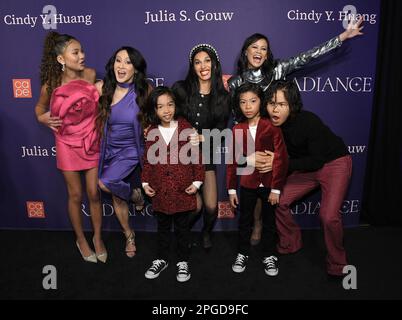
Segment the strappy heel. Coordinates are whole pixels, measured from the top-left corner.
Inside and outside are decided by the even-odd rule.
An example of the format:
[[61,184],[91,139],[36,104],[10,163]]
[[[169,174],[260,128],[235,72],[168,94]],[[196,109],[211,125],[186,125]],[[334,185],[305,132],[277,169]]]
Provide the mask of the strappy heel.
[[[130,233],[127,237],[126,235],[126,243],[125,252],[127,256],[127,257],[131,258],[135,256],[136,252],[135,235],[134,231],[132,229]],[[127,248],[128,246],[132,246],[133,248],[132,250],[128,250]],[[124,231],[123,233],[125,234]]]

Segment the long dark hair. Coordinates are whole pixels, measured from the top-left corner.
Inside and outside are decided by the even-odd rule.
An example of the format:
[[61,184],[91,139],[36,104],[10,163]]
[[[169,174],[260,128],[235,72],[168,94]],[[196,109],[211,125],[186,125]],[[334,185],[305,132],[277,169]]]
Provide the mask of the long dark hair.
[[243,94],[247,92],[252,92],[256,94],[259,98],[260,100],[260,108],[259,112],[261,117],[268,117],[268,113],[265,104],[264,93],[262,89],[259,85],[251,83],[246,82],[246,83],[242,85],[236,90],[235,99],[235,112],[236,118],[239,122],[243,122],[247,119],[241,110],[240,105],[240,98],[241,94]]
[[[181,113],[187,120],[191,119],[191,108],[196,102],[200,89],[199,80],[194,68],[194,56],[200,52],[206,52],[211,59],[211,86],[209,106],[209,114],[215,123],[223,123],[227,121],[229,114],[229,106],[228,95],[224,87],[222,79],[222,72],[220,63],[214,51],[210,50],[207,46],[198,46],[196,49],[191,51],[191,56],[189,62],[188,72],[185,80],[180,82],[186,93],[180,104],[181,106]],[[175,92],[176,85],[172,88]]]
[[270,78],[273,70],[276,64],[270,47],[270,43],[265,35],[259,33],[255,33],[245,39],[240,54],[237,64],[237,74],[241,75],[244,72],[249,69],[248,66],[248,60],[246,54],[248,47],[257,41],[262,39],[266,41],[268,46],[267,49],[267,58],[262,65],[261,68],[262,73],[268,78]]
[[136,102],[140,109],[140,113],[138,115],[138,119],[142,119],[141,115],[144,111],[149,89],[149,86],[146,80],[146,71],[147,65],[145,60],[141,53],[135,48],[127,46],[123,46],[116,51],[108,61],[105,67],[106,73],[103,82],[102,94],[99,100],[99,115],[97,121],[97,129],[102,135],[104,125],[108,118],[111,111],[111,105],[113,97],[117,84],[117,82],[114,71],[114,65],[117,54],[121,51],[127,51],[130,60],[134,67],[135,71],[133,82],[136,95]]
[[156,125],[161,123],[159,122],[161,122],[156,113],[158,98],[163,95],[166,94],[170,96],[174,102],[175,104],[175,110],[174,119],[178,119],[178,109],[177,100],[172,90],[169,88],[165,86],[158,86],[151,92],[147,100],[146,106],[146,110],[144,114],[148,120],[150,125]]
[[293,117],[302,110],[303,104],[300,92],[298,87],[295,81],[285,80],[278,80],[273,82],[266,93],[265,108],[266,110],[266,104],[271,101],[274,101],[277,90],[283,91],[285,98],[289,105],[290,116]]
[[72,40],[79,41],[72,36],[67,34],[60,34],[53,31],[49,32],[45,38],[42,57],[40,69],[40,77],[41,85],[47,85],[47,92],[50,97],[53,91],[53,90],[61,84],[62,69],[62,65],[57,61],[57,56],[63,53],[65,49]]

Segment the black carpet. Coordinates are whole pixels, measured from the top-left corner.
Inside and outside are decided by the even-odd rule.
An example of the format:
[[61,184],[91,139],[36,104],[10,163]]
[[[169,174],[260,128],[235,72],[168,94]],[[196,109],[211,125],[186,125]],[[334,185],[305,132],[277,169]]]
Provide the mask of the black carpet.
[[[178,283],[175,276],[176,268],[176,259],[172,244],[170,265],[156,280],[145,280],[144,273],[155,257],[156,233],[137,232],[137,255],[131,260],[124,255],[124,238],[122,233],[104,233],[104,240],[108,250],[109,258],[106,264],[94,264],[84,262],[75,246],[73,232],[25,231],[0,231],[0,299],[74,299],[193,300],[259,300],[284,299],[402,299],[402,293],[402,228],[385,228],[361,227],[345,230],[345,246],[347,250],[349,263],[357,267],[357,290],[344,290],[340,281],[329,281],[325,271],[325,251],[322,232],[318,230],[303,231],[304,248],[296,254],[280,257],[280,271],[277,277],[266,277],[256,247],[244,274],[232,273],[231,266],[236,254],[236,232],[218,232],[214,234],[214,246],[210,252],[206,252],[198,246],[193,249],[191,261],[192,278],[186,283]],[[45,276],[42,272],[45,265],[54,265],[57,270],[57,290],[43,290],[42,281]],[[88,240],[92,236],[87,234]]]

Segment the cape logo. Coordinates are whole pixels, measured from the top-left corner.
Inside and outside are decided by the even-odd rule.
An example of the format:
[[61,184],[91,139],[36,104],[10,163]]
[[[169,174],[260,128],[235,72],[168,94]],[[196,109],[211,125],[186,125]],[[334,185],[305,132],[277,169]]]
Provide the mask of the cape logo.
[[14,98],[32,98],[31,81],[30,79],[13,79],[13,88]]

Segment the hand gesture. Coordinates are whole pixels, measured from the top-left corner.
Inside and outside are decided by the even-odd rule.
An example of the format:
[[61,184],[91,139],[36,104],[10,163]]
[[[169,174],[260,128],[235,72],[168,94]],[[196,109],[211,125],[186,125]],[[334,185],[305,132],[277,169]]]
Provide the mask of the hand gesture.
[[190,136],[190,141],[191,145],[198,146],[200,142],[204,142],[204,140],[205,140],[203,136],[198,134],[197,130],[194,128],[193,128],[194,130],[194,134],[193,132]]
[[274,159],[275,156],[273,152],[266,150],[263,152],[256,152],[255,168],[260,172],[258,173],[267,173],[271,171],[272,171],[272,167]]
[[148,185],[144,186],[143,188],[146,194],[150,197],[154,197],[156,194],[155,190],[151,187]]
[[50,115],[50,111],[48,111],[38,116],[38,121],[44,125],[47,126],[54,131],[57,132],[59,127],[62,125],[62,119],[61,121],[59,117],[51,117]]
[[185,191],[188,195],[192,195],[196,193],[197,193],[198,190],[196,186],[192,184],[187,188],[186,187]]
[[348,25],[347,29],[340,35],[340,39],[342,42],[348,39],[350,39],[356,36],[362,35],[364,34],[360,31],[365,27],[363,26],[361,26],[363,21],[363,17],[360,17],[356,22],[352,20],[350,22]]
[[237,208],[238,203],[239,205],[239,201],[237,195],[238,194],[229,194],[229,198],[230,204],[232,208]]
[[279,204],[279,196],[281,195],[274,193],[270,192],[272,193],[269,194],[268,201],[271,205],[274,205]]

